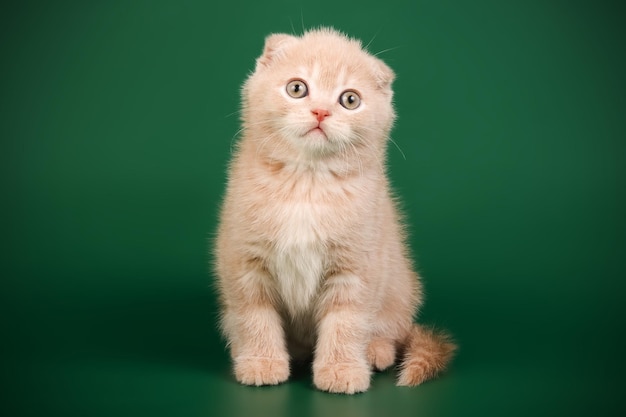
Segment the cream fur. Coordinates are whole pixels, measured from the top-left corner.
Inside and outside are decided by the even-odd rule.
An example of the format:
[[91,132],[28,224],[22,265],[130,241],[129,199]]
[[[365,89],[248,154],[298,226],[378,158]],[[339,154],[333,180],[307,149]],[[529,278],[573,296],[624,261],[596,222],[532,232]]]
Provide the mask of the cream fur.
[[[445,337],[413,325],[412,318],[422,301],[421,286],[407,254],[404,232],[385,176],[384,163],[388,136],[394,120],[391,84],[395,75],[386,64],[363,50],[360,43],[328,28],[306,32],[301,38],[282,34],[269,36],[255,69],[243,87],[242,136],[232,160],[215,251],[216,266],[222,310],[222,329],[229,343],[237,380],[245,384],[260,385],[281,383],[289,377],[289,358],[313,352],[314,383],[320,390],[347,393],[366,391],[369,386],[371,369],[384,369],[394,363],[397,351],[402,353],[400,384],[416,385],[445,367],[455,347]],[[341,106],[338,99],[344,90],[354,90],[362,99],[359,107],[351,111]],[[308,86],[308,96],[293,98],[286,91],[288,81],[300,79]],[[317,108],[329,113],[320,123],[312,111]]]

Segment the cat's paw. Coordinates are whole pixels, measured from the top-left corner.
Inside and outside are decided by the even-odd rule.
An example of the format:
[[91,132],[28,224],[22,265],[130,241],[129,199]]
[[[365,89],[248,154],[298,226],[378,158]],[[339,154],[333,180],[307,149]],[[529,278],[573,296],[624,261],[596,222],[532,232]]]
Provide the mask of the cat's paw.
[[385,370],[395,363],[396,349],[393,340],[381,338],[373,338],[369,345],[367,354],[369,362],[373,368],[379,371]]
[[314,383],[317,388],[321,390],[336,393],[352,394],[367,391],[370,385],[370,368],[365,364],[351,362],[353,363],[329,363],[321,365],[314,365],[313,374]]
[[249,357],[240,357],[235,359],[234,371],[237,381],[245,385],[254,385],[258,386],[265,385],[277,385],[287,380],[290,374],[289,365],[289,360],[281,358]]

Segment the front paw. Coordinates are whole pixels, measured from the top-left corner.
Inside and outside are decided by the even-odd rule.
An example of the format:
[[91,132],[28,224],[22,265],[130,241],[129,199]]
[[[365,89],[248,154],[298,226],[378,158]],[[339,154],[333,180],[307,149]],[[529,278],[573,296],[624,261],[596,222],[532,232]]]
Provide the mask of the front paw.
[[327,363],[319,365],[314,365],[313,369],[314,383],[317,388],[321,390],[336,393],[352,394],[367,391],[370,384],[370,368],[365,364],[353,362],[351,363]]
[[280,358],[252,357],[239,357],[235,359],[234,367],[236,380],[245,385],[254,385],[258,386],[265,385],[276,385],[287,380],[290,372],[289,367],[289,360]]

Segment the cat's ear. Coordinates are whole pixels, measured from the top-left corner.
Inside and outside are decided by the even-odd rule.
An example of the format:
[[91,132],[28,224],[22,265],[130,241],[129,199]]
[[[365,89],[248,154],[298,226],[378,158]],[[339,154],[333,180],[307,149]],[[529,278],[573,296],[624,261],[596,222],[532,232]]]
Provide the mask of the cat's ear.
[[272,34],[265,38],[265,44],[263,53],[257,60],[257,69],[261,67],[265,67],[269,66],[274,59],[279,55],[282,49],[288,44],[297,39],[293,36],[285,34]]
[[395,78],[395,74],[391,68],[386,65],[382,60],[376,59],[375,63],[374,72],[375,78],[377,82],[379,88],[384,89],[389,89],[391,85]]

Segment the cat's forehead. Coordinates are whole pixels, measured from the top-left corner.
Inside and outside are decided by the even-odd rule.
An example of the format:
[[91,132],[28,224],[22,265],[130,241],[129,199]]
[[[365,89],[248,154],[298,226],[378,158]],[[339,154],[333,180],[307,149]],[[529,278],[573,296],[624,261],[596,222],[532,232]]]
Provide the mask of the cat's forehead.
[[335,31],[322,29],[305,33],[300,37],[283,34],[277,34],[271,35],[267,38],[263,53],[257,60],[257,66],[254,74],[261,84],[266,82],[275,83],[283,83],[291,78],[302,78],[306,81],[314,81],[320,88],[329,90],[343,86],[362,89],[372,88],[387,95],[391,94],[391,84],[394,78],[394,73],[385,63],[365,50],[360,42]]
[[372,77],[372,70],[365,53],[360,50],[355,51],[327,48],[321,48],[316,44],[307,51],[305,43],[302,48],[294,49],[291,53],[289,59],[284,61],[283,74],[291,73],[293,77],[299,77],[316,81],[320,87],[330,89],[340,84],[367,83]]
[[353,84],[358,81],[358,77],[356,77],[354,72],[350,71],[349,66],[345,65],[340,62],[336,62],[330,63],[319,60],[314,62],[309,65],[300,65],[294,68],[294,74],[296,77],[303,78],[312,82],[316,82],[320,88],[329,90],[339,85]]

